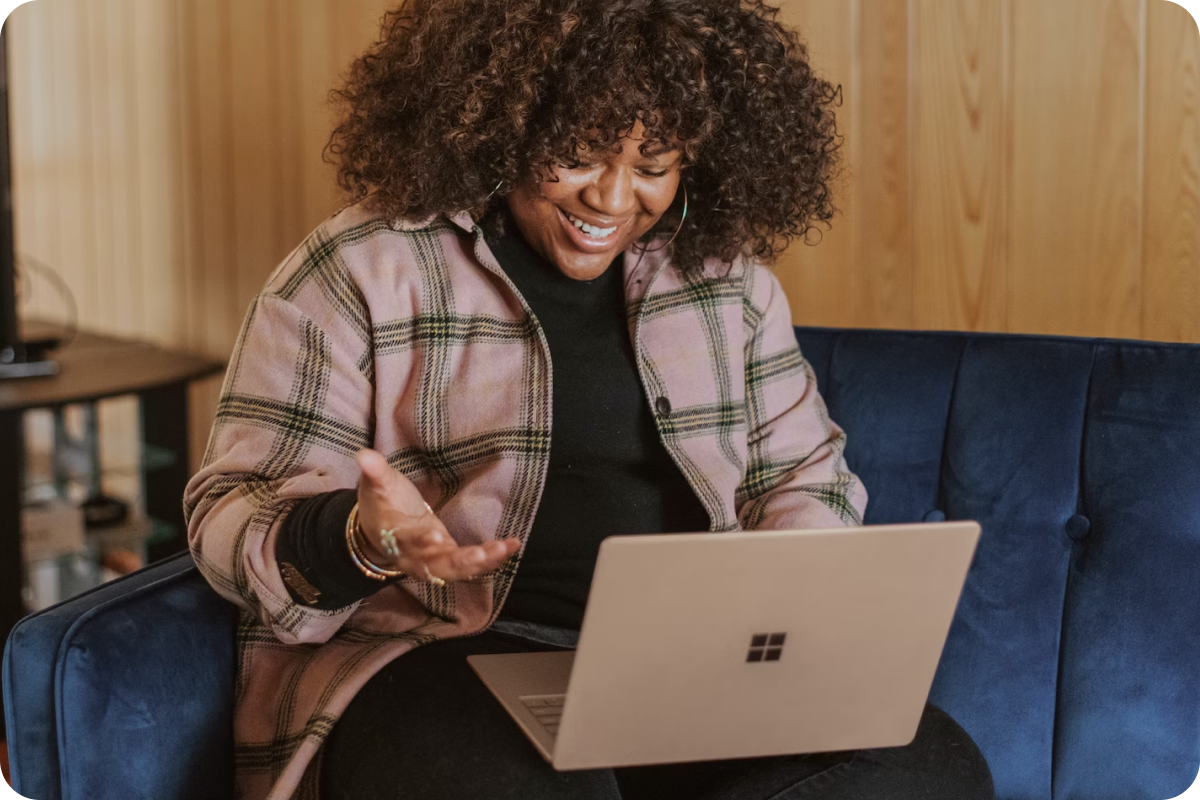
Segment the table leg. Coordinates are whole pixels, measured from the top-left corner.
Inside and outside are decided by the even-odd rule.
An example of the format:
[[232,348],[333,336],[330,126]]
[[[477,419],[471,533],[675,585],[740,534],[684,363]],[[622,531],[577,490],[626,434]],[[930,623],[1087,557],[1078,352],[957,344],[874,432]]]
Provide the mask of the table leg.
[[[22,596],[23,574],[23,562],[21,540],[21,508],[23,496],[24,450],[23,411],[0,411],[0,637],[6,642],[10,631],[26,613]],[[3,737],[3,701],[0,697],[0,737]]]
[[143,472],[143,491],[148,515],[173,525],[177,529],[171,540],[153,545],[149,548],[148,561],[154,562],[185,549],[187,545],[182,506],[183,492],[189,479],[187,383],[178,383],[139,393],[142,443],[166,449],[174,453],[175,459],[170,465]]

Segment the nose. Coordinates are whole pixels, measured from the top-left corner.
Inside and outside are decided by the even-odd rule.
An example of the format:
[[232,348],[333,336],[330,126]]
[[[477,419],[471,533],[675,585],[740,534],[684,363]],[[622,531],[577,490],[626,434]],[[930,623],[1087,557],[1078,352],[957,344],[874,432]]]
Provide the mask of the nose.
[[635,201],[631,170],[622,165],[607,164],[595,181],[586,186],[582,194],[583,202],[601,214],[611,217],[622,217],[630,212]]

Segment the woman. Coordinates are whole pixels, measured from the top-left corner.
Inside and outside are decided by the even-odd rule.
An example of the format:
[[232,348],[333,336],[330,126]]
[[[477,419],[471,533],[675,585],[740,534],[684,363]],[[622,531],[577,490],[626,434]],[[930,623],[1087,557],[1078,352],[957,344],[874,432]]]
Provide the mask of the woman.
[[563,773],[545,764],[465,665],[466,654],[569,647],[580,624],[599,541],[610,534],[860,525],[867,495],[843,462],[844,435],[829,419],[792,333],[786,298],[764,263],[833,214],[828,188],[835,166],[834,88],[811,73],[805,50],[762,3],[727,0],[415,0],[386,16],[381,40],[356,63],[339,97],[345,114],[330,146],[352,203],[321,225],[272,275],[249,309],[232,358],[205,461],[185,494],[192,551],[212,585],[243,608],[235,730],[239,788],[244,798],[542,798],[991,797],[990,777],[976,747],[948,717],[930,706],[914,745],[894,750]]

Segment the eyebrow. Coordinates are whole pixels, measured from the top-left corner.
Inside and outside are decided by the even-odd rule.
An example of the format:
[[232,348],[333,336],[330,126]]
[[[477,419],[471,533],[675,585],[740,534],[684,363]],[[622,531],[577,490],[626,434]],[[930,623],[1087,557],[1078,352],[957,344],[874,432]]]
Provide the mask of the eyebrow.
[[680,147],[676,144],[670,144],[659,141],[655,141],[641,146],[639,148],[640,153],[647,157],[655,157],[668,153],[681,152]]
[[[656,158],[665,154],[678,153],[681,159],[685,157],[682,149],[679,144],[665,142],[660,139],[646,142],[638,146],[639,154],[645,158]],[[592,152],[585,142],[580,142],[580,147],[571,158],[579,158],[582,154]],[[614,144],[617,152],[623,151],[624,146],[619,138]]]

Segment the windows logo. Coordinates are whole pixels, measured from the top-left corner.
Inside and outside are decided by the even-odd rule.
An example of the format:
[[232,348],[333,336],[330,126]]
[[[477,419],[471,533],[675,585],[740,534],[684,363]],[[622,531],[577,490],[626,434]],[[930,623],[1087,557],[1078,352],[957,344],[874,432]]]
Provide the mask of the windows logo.
[[758,633],[753,635],[751,641],[746,661],[751,663],[769,661],[780,661],[786,637],[784,631],[776,633]]

